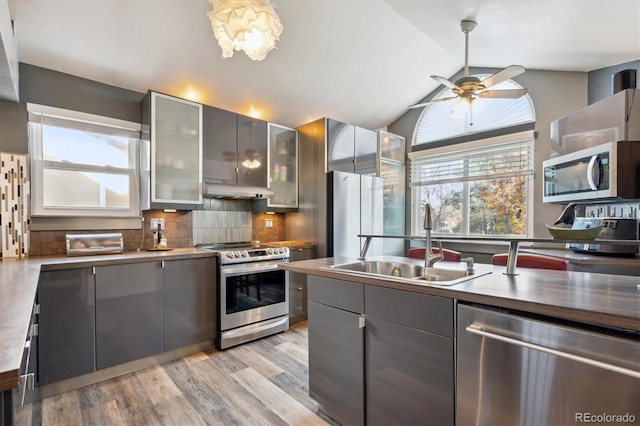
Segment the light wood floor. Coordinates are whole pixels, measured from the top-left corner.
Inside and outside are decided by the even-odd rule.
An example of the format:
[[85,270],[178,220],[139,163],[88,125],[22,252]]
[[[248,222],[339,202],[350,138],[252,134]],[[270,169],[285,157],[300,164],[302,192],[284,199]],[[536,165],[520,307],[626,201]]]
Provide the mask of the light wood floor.
[[317,403],[308,396],[307,322],[294,324],[289,331],[226,350],[200,353],[49,398],[21,408],[15,419],[17,425],[204,425],[315,425],[336,424],[317,412]]

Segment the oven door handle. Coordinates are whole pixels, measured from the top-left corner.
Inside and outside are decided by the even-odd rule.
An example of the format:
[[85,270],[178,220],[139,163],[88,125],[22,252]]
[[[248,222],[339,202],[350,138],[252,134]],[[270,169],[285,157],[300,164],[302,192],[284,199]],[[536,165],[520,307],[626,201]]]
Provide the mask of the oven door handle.
[[248,273],[252,273],[270,271],[279,269],[278,264],[283,262],[277,262],[279,263],[261,264],[251,263],[244,265],[235,265],[222,268],[221,273],[226,276]]

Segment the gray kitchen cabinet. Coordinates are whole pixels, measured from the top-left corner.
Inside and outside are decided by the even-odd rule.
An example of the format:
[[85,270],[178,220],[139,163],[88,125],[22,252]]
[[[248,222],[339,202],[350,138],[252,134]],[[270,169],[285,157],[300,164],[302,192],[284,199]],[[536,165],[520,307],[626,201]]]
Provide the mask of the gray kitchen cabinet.
[[364,294],[363,285],[354,283],[308,276],[309,294],[308,312],[309,320],[308,336],[309,352],[309,395],[319,403],[319,409],[342,424],[361,425],[365,424],[364,373],[364,331],[363,324]]
[[41,272],[38,287],[38,300],[40,305],[38,347],[38,377],[39,385],[44,385],[95,371],[95,283],[92,268],[72,269]]
[[[293,272],[289,272],[289,293],[290,299],[289,320],[290,324],[306,320],[308,316],[307,311],[307,303],[308,299],[307,292],[307,275]],[[290,261],[297,261],[311,259],[315,258],[315,247],[299,248],[292,247],[290,250]]]
[[182,99],[150,91],[143,101],[143,119],[144,123],[141,149],[141,203],[143,209],[162,208],[193,209],[203,205],[202,187],[203,177],[202,161],[203,157],[203,120],[202,105]]
[[203,113],[204,144],[203,151],[203,174],[205,182],[216,184],[267,187],[267,122],[213,107],[205,106]]
[[339,122],[333,119],[327,119],[327,163],[328,171],[339,171],[370,175],[376,175],[376,162],[378,141],[377,140],[377,134],[373,131],[356,126]]
[[109,367],[163,352],[163,270],[161,262],[147,262],[143,263],[124,264],[96,267],[96,298],[96,365],[98,369]]
[[164,273],[163,304],[164,350],[166,351],[199,343],[214,340],[216,333],[216,258],[211,258],[176,260],[165,261]]
[[309,302],[309,393],[319,404],[321,410],[341,423],[378,425],[399,424],[441,425],[454,424],[455,416],[454,301],[450,299],[338,280],[308,276]]
[[408,424],[435,425],[454,424],[454,318],[453,300],[380,287],[365,286],[366,337],[365,343],[366,387],[366,417],[368,425]]
[[268,164],[267,155],[267,122],[246,116],[238,115],[237,127],[238,129],[238,143],[237,147],[238,155],[238,185],[243,186],[267,187],[267,168]]
[[203,108],[203,134],[204,138],[203,149],[203,176],[205,181],[221,184],[229,184],[233,185],[237,184],[237,175],[236,171],[237,163],[237,114],[232,112],[205,105]]

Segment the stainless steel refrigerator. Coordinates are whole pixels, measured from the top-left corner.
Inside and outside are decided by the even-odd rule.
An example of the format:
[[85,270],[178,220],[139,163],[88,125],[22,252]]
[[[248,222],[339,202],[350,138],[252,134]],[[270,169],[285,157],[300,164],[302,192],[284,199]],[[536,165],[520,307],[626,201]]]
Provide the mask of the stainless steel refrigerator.
[[[343,256],[357,259],[365,238],[359,238],[358,234],[368,234],[383,235],[383,179],[379,177],[335,171],[327,173],[327,256]],[[368,256],[382,254],[382,239],[374,238],[368,252]]]

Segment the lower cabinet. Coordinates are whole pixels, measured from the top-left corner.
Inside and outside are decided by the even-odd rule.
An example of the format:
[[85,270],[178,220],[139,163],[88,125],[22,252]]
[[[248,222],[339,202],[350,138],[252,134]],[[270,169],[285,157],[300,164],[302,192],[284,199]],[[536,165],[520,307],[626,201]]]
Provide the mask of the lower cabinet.
[[318,402],[321,410],[341,424],[350,425],[363,425],[365,421],[364,376],[364,337],[363,318],[364,298],[363,285],[309,276],[309,294],[308,313],[309,323],[308,334],[309,356],[309,395]]
[[145,263],[124,264],[96,267],[96,367],[101,369],[157,354],[163,351],[163,319],[162,312],[163,270],[161,262],[147,262]]
[[[289,272],[289,298],[290,296],[289,320],[290,324],[306,320],[308,316],[307,307],[308,296],[307,293],[307,275],[293,272]],[[290,248],[290,261],[295,261],[306,260],[315,258],[315,247],[307,248]]]
[[163,310],[164,340],[164,350],[167,351],[215,339],[216,331],[216,266],[215,258],[203,258],[171,261],[165,261],[164,275]]
[[46,271],[41,272],[38,287],[38,301],[40,308],[38,329],[38,384],[44,385],[88,373],[93,372],[95,367],[95,283],[92,268]]
[[454,385],[455,377],[453,326],[454,322],[453,300],[449,299],[373,286],[365,286],[366,335],[365,354],[366,375],[365,380],[367,425],[411,424],[430,425],[453,425],[455,397]]
[[216,299],[216,263],[213,257],[123,264],[41,272],[38,288],[38,302],[40,306],[38,346],[38,384],[42,386],[167,351],[215,339]]
[[453,425],[455,420],[454,405],[454,302],[450,299],[331,279],[309,276],[309,382],[310,396],[316,400],[327,415],[344,424],[388,425],[392,424]]

